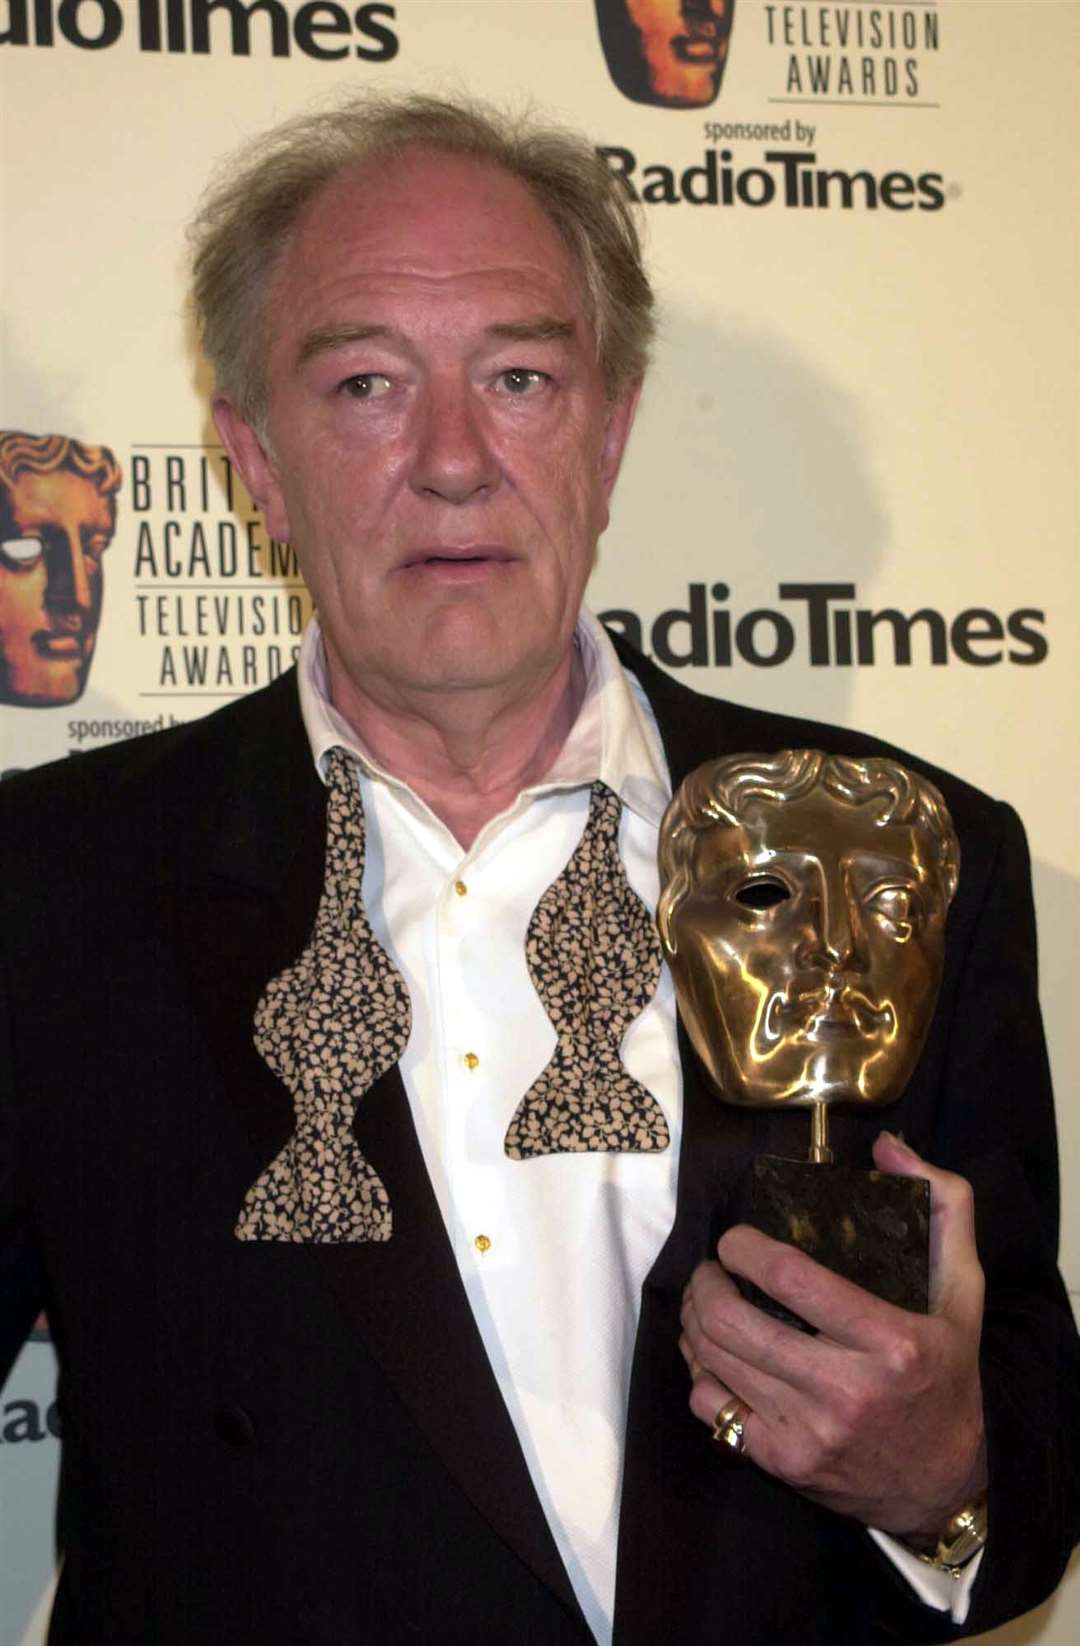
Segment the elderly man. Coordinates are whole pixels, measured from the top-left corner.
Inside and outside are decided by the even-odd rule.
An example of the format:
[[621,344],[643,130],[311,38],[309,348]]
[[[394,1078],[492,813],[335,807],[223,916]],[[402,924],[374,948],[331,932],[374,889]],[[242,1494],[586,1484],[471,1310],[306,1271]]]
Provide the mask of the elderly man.
[[[909,1317],[742,1227],[708,1242],[768,1125],[719,1108],[680,1045],[654,924],[657,829],[673,783],[709,754],[800,745],[873,753],[866,738],[703,700],[609,639],[580,606],[633,418],[649,339],[651,299],[626,201],[584,144],[457,106],[415,99],[355,106],[293,124],[255,148],[209,200],[198,227],[196,288],[222,437],[275,536],[294,543],[319,608],[296,673],[205,721],[3,786],[4,840],[18,843],[18,873],[0,876],[8,959],[3,1213],[26,1310],[39,1273],[60,1351],[65,1442],[59,1528],[65,1556],[51,1641],[345,1646],[363,1642],[927,1641],[988,1626],[1041,1598],[1059,1577],[1073,1531],[1074,1336],[1054,1263],[1054,1140],[1037,1010],[1023,839],[1007,811],[940,774],[965,852],[939,1012],[898,1121],[933,1167],[893,1138],[874,1146],[878,1165],[931,1178],[935,1217],[933,1314]],[[733,1468],[710,1436],[718,1406],[750,1387],[778,1392],[746,1420],[746,1458]],[[754,1280],[819,1326],[813,1343],[742,1302],[729,1272]],[[990,1546],[961,1572],[948,1524],[969,1507],[979,1526],[988,1484]],[[70,862],[73,832],[98,865],[92,885]],[[944,1165],[972,1175],[987,1308],[966,1183]]]

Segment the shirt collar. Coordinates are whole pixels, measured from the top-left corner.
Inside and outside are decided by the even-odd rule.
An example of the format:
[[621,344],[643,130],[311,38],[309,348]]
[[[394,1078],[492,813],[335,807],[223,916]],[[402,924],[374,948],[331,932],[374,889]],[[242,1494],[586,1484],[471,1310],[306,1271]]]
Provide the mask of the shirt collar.
[[[599,779],[615,792],[628,809],[656,828],[671,797],[671,784],[655,719],[640,683],[623,669],[607,633],[592,614],[583,609],[574,632],[585,672],[585,694],[579,714],[555,760],[543,778],[522,793],[537,797],[558,791],[587,786]],[[340,746],[356,757],[371,780],[385,782],[422,805],[402,781],[380,766],[330,700],[324,644],[318,619],[313,616],[304,632],[298,660],[299,697],[304,724],[318,775],[325,782],[325,761],[331,749]]]

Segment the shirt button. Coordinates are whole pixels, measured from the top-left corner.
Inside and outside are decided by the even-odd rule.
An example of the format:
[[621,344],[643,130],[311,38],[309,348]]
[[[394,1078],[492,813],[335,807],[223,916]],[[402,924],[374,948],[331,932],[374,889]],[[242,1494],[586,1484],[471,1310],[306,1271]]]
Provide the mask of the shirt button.
[[485,1253],[491,1248],[491,1239],[484,1234],[480,1234],[475,1237],[474,1242],[475,1249],[481,1254]]
[[479,1065],[479,1059],[478,1055],[470,1051],[465,1054],[464,1059],[464,1063],[469,1070],[475,1070]]
[[459,879],[454,882],[454,892],[460,897],[466,897],[468,889],[466,883]]

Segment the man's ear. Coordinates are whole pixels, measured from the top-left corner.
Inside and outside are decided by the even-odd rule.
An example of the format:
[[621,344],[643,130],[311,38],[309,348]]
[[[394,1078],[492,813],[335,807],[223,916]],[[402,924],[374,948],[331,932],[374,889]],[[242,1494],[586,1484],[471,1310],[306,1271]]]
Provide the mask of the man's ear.
[[609,501],[620,470],[622,460],[637,410],[643,386],[643,379],[639,377],[632,382],[610,406],[608,420],[601,449],[600,474],[605,500]]
[[254,428],[244,419],[224,396],[216,395],[211,403],[214,421],[233,466],[262,513],[271,537],[280,542],[288,542],[292,536],[284,497],[274,462]]

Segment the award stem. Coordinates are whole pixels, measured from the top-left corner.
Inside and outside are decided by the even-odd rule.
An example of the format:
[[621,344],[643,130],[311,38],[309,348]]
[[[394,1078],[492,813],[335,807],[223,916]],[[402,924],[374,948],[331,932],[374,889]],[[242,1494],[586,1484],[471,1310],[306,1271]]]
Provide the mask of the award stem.
[[808,1158],[811,1163],[833,1163],[833,1154],[827,1142],[827,1104],[822,1101],[814,1101],[811,1106],[811,1144]]

